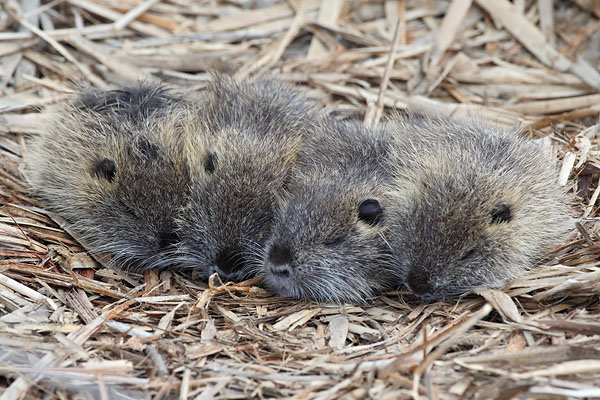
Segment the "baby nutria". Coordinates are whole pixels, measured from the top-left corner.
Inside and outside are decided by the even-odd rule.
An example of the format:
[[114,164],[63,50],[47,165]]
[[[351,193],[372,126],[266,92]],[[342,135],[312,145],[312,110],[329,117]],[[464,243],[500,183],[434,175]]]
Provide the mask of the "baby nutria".
[[92,91],[64,106],[47,133],[33,144],[29,177],[31,183],[50,208],[65,217],[96,251],[109,253],[117,266],[137,269],[174,267],[196,269],[202,277],[219,271],[221,278],[240,278],[252,273],[252,265],[247,263],[253,253],[260,250],[270,230],[274,205],[284,193],[289,171],[293,165],[303,136],[312,129],[311,121],[317,117],[316,105],[306,99],[302,92],[273,80],[257,79],[241,83],[230,77],[214,75],[204,96],[192,102],[172,95],[160,87],[143,86],[108,92]]
[[399,262],[398,267],[405,284],[425,301],[442,300],[479,287],[498,287],[517,277],[537,264],[550,245],[558,243],[572,225],[567,194],[557,183],[558,173],[555,161],[535,143],[518,136],[517,132],[509,132],[487,126],[482,121],[409,117],[389,124],[385,127],[395,139],[390,160],[395,169],[392,184],[399,195],[388,211],[393,224],[389,240]]
[[[568,202],[563,190],[558,187],[556,165],[537,145],[510,133],[487,127],[482,122],[409,117],[404,120],[387,122],[380,129],[379,140],[386,144],[381,148],[370,142],[372,135],[355,125],[353,133],[340,142],[332,132],[316,145],[309,146],[300,160],[290,199],[283,205],[266,250],[264,265],[265,281],[277,294],[326,301],[361,301],[388,288],[405,284],[425,301],[448,298],[477,287],[496,287],[530,269],[549,245],[558,242],[569,227]],[[348,129],[338,125],[324,129],[341,132]],[[365,145],[373,151],[363,151]]]
[[61,215],[72,225],[72,229],[86,239],[94,252],[110,254],[114,266],[137,269],[169,266],[168,253],[173,251],[177,236],[174,223],[177,210],[182,206],[189,181],[189,170],[185,153],[189,150],[181,130],[191,115],[183,99],[170,93],[162,86],[142,85],[111,91],[88,90],[61,107],[51,121],[46,132],[33,142],[30,149],[31,155],[27,175],[37,194],[44,200],[49,209]]
[[395,258],[387,242],[390,223],[387,211],[395,200],[387,185],[392,176],[385,164],[390,139],[380,130],[368,131],[358,122],[343,123],[325,119],[306,140],[298,158],[293,181],[290,185],[290,198],[282,203],[264,253],[263,270],[266,285],[279,295],[337,302],[348,301],[362,302],[379,292],[397,285],[400,279]]
[[222,278],[239,280],[256,272],[259,266],[254,255],[261,251],[270,232],[275,205],[285,193],[290,173],[304,136],[313,130],[317,113],[316,104],[307,100],[303,92],[271,79],[257,78],[240,82],[229,76],[213,76],[202,100],[202,118],[198,119],[195,129],[202,133],[194,136],[195,160],[191,166],[190,190],[186,205],[177,221],[181,238],[178,249],[177,265],[183,268],[197,268],[209,275],[217,271]]

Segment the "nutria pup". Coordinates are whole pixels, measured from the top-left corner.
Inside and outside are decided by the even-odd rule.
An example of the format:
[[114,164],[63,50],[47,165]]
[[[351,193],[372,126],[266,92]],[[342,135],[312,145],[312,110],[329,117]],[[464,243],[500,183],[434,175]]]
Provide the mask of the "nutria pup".
[[304,137],[314,129],[314,122],[317,118],[317,103],[308,100],[302,91],[272,79],[261,77],[240,81],[226,75],[214,75],[202,99],[202,118],[198,119],[195,129],[202,133],[194,136],[195,159],[191,166],[189,195],[177,222],[181,238],[178,249],[177,265],[182,268],[194,268],[209,275],[217,271],[221,278],[238,280],[253,274],[258,267],[255,254],[261,251],[270,232],[275,206],[285,195],[290,173]]
[[142,84],[113,91],[87,90],[62,106],[54,113],[45,133],[34,140],[30,148],[31,155],[26,174],[36,194],[44,200],[48,208],[64,217],[72,228],[88,242],[93,252],[109,254],[115,266],[131,269],[164,268],[170,265],[168,254],[173,252],[178,239],[175,224],[175,215],[182,204],[189,186],[189,170],[185,154],[189,149],[183,130],[193,115],[183,99],[160,86]]
[[141,269],[172,267],[197,270],[203,278],[217,271],[223,279],[240,279],[252,273],[251,256],[261,249],[270,230],[274,204],[282,197],[303,136],[310,131],[317,114],[317,104],[307,99],[303,92],[272,79],[256,78],[241,83],[228,76],[213,74],[213,78],[204,94],[193,100],[176,96],[160,86],[145,85],[113,91],[88,91],[63,107],[45,134],[33,143],[29,174],[32,185],[52,210],[62,215],[91,245],[94,251],[109,253],[118,267]]
[[279,295],[309,298],[319,301],[363,301],[387,288],[406,285],[425,301],[448,298],[478,287],[496,287],[517,276],[533,266],[549,245],[560,240],[569,227],[568,202],[563,190],[558,187],[556,164],[536,144],[521,138],[514,132],[506,132],[486,126],[481,122],[413,117],[388,121],[375,132],[369,132],[357,125],[321,124],[324,133],[301,153],[289,199],[282,205],[264,256],[263,269],[266,285]]
[[390,164],[395,167],[392,185],[399,195],[388,211],[393,223],[389,240],[399,262],[398,268],[406,285],[424,301],[443,300],[479,287],[498,287],[519,276],[539,263],[544,253],[563,238],[572,225],[567,194],[557,183],[558,173],[555,160],[537,144],[519,136],[517,132],[500,130],[476,120],[422,118],[413,116],[388,123],[386,128],[395,139]]
[[396,269],[397,262],[387,242],[390,224],[387,212],[394,200],[387,185],[392,176],[386,162],[390,137],[380,130],[368,131],[358,122],[339,122],[329,119],[322,121],[306,140],[298,157],[293,179],[290,185],[290,197],[280,205],[272,234],[265,248],[262,271],[266,285],[278,295],[336,302],[349,301],[362,302],[380,292],[398,284],[400,277]]

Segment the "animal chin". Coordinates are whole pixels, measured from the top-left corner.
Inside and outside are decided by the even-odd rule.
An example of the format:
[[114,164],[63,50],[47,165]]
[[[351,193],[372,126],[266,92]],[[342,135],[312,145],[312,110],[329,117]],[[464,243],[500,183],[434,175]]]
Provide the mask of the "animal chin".
[[293,297],[297,295],[297,291],[294,286],[289,280],[280,278],[275,276],[270,276],[268,280],[268,285],[271,290],[275,292],[277,296],[282,297]]
[[292,293],[292,291],[290,287],[284,286],[280,286],[277,291],[278,296],[283,297],[291,297]]
[[438,296],[433,294],[427,293],[423,293],[425,294],[419,294],[417,295],[423,303],[433,303],[437,301],[442,301],[446,298],[445,297],[444,295]]
[[[212,264],[208,269],[208,276],[210,276],[216,273],[218,274],[220,279],[225,282],[226,281],[230,278],[228,274],[222,270],[215,264]],[[216,284],[219,281],[215,281]]]

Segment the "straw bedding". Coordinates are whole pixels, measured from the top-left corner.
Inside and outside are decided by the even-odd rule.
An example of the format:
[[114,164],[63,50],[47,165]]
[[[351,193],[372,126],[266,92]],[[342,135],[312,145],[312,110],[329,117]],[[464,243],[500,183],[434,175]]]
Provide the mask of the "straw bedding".
[[[189,1],[179,0],[66,0],[62,1],[6,0],[0,12],[0,399],[139,398],[167,399],[256,398],[333,399],[497,399],[600,398],[600,240],[597,223],[600,170],[599,148],[600,80],[600,7],[593,0],[553,1],[461,0],[446,1],[272,0]],[[168,82],[192,93],[203,89],[210,69],[225,69],[242,77],[260,71],[276,71],[280,78],[303,85],[327,104],[327,111],[337,116],[354,116],[374,125],[393,108],[449,115],[475,115],[503,127],[520,126],[524,133],[548,146],[562,159],[561,181],[578,196],[574,213],[583,219],[565,243],[551,250],[548,264],[501,290],[486,290],[449,302],[422,304],[408,292],[390,292],[368,305],[325,305],[273,297],[252,281],[208,287],[204,282],[176,271],[127,275],[112,270],[87,254],[80,242],[63,229],[60,217],[48,214],[30,193],[20,170],[28,155],[26,140],[45,127],[40,109],[60,101],[84,84],[108,89],[141,79]]]

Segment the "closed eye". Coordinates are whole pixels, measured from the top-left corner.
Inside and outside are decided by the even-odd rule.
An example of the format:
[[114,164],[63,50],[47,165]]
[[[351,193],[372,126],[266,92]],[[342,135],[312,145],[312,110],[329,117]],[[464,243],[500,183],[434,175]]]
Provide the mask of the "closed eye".
[[342,242],[345,237],[345,235],[334,240],[327,242],[324,243],[325,246],[331,247],[336,245]]
[[475,252],[475,250],[477,249],[473,248],[470,250],[462,256],[460,260],[462,261],[467,259],[471,257]]

